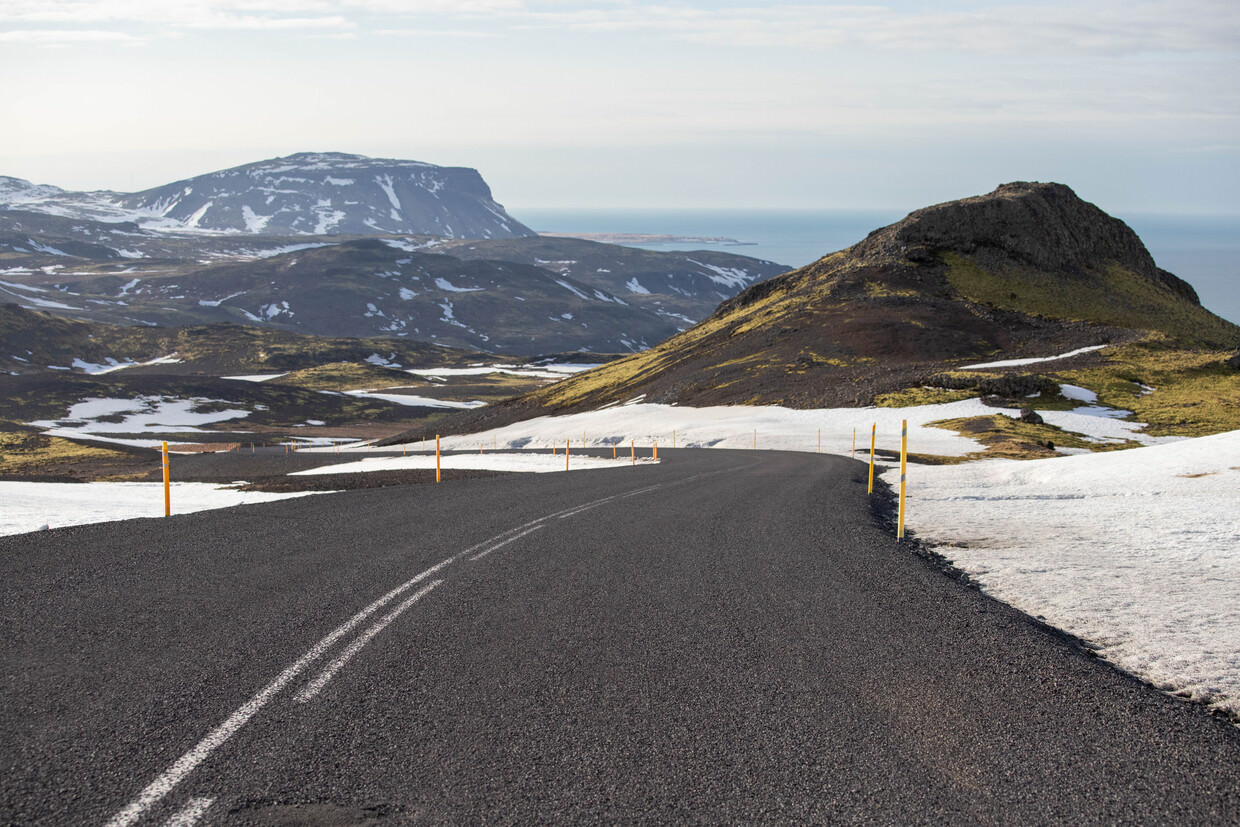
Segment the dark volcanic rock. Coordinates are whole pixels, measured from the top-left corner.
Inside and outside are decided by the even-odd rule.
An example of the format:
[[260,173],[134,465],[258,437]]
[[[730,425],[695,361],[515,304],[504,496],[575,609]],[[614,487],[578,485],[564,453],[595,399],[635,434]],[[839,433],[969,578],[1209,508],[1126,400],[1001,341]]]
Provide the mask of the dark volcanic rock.
[[941,250],[979,256],[984,260],[1015,260],[1046,271],[1080,271],[1104,261],[1118,263],[1152,279],[1182,281],[1159,269],[1138,236],[1126,224],[1076,196],[1069,187],[1055,183],[1016,182],[1002,185],[988,195],[972,197],[920,209],[894,225],[876,231],[852,250],[858,256],[902,257],[912,261],[931,261]]

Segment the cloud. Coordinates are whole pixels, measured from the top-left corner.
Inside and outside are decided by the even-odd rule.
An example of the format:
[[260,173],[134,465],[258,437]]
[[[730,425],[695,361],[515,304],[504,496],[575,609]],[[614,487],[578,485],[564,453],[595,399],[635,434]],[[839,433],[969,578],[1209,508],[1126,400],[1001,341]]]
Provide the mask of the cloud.
[[402,0],[197,0],[188,3],[163,0],[6,0],[0,7],[0,23],[30,28],[46,24],[65,30],[66,25],[179,29],[281,29],[356,28],[377,33],[452,33],[505,30],[515,33],[536,29],[607,34],[635,33],[722,47],[761,49],[911,51],[1023,55],[1169,53],[1233,51],[1240,47],[1240,5],[1231,0],[1182,0],[1178,2],[1099,0],[1086,4],[1064,0],[980,4],[949,0],[928,10],[924,4],[894,0],[882,3],[784,2],[761,4],[747,0]]
[[0,32],[0,42],[45,45],[65,45],[75,43],[106,43],[135,44],[143,42],[142,39],[123,32],[100,30],[13,30]]
[[284,29],[350,27],[354,24],[346,15],[327,13],[339,3],[314,2],[288,2],[284,0],[255,0],[249,3],[238,0],[208,0],[192,3],[170,3],[163,0],[101,0],[94,2],[79,0],[9,0],[0,6],[0,24],[35,26],[42,24],[108,25],[160,29]]
[[520,25],[602,32],[640,31],[719,46],[828,49],[843,48],[1000,53],[1017,51],[1071,53],[1179,52],[1233,50],[1240,45],[1240,5],[1214,0],[1193,0],[1172,6],[1164,3],[1124,3],[1108,0],[1087,4],[1050,2],[1034,5],[990,4],[979,10],[909,10],[896,5],[811,3],[721,8],[706,3],[591,5],[577,8],[528,10],[514,17]]
[[384,36],[425,37],[485,38],[494,37],[495,33],[473,30],[459,29],[455,30],[447,29],[405,28],[397,29],[379,29],[373,33]]

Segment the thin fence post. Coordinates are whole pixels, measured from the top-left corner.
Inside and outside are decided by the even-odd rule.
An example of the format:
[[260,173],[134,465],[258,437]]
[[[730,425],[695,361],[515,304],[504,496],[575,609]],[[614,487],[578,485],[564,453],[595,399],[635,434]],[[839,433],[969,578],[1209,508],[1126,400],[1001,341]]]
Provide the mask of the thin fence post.
[[875,448],[876,422],[872,426],[869,467],[869,482],[868,493],[872,494],[874,487],[875,457]]
[[440,436],[436,435],[436,481],[437,483],[441,482],[441,459],[440,440]]
[[170,469],[168,448],[168,444],[165,440],[162,444],[162,468],[165,508],[165,517],[169,517],[171,513],[170,496]]
[[907,420],[902,420],[900,479],[898,526],[897,539],[904,539],[905,506],[907,459]]

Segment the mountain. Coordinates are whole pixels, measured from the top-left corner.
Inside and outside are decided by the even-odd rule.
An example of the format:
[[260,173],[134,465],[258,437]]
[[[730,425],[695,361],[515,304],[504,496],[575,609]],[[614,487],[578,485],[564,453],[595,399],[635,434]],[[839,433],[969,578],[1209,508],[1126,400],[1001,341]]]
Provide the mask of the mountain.
[[[606,365],[507,404],[481,410],[458,422],[465,429],[551,412],[588,409],[633,399],[676,404],[780,404],[800,408],[870,405],[881,395],[941,383],[943,373],[965,364],[1002,359],[1047,357],[1087,346],[1144,342],[1163,347],[1233,352],[1240,341],[1240,328],[1203,309],[1190,285],[1158,268],[1135,232],[1059,183],[1008,183],[985,195],[928,207],[806,267],[756,284],[724,303],[709,318],[649,350]],[[1075,364],[1103,359],[1097,353],[1079,356]],[[1141,394],[1139,377],[1122,380]]]
[[65,284],[67,291],[56,298],[91,311],[91,318],[105,318],[101,296],[109,295],[112,317],[174,326],[211,321],[232,321],[317,335],[357,337],[375,336],[404,337],[456,347],[479,348],[513,354],[534,354],[576,350],[631,351],[654,344],[677,330],[675,323],[581,282],[556,275],[536,266],[500,261],[463,261],[449,256],[425,253],[393,239],[358,239],[336,244],[293,251],[253,261],[212,264],[176,275],[131,279],[124,275],[94,276]]
[[0,212],[0,300],[75,318],[124,324],[178,326],[231,322],[329,336],[363,337],[390,336],[519,355],[573,351],[630,352],[646,348],[689,326],[744,286],[785,271],[786,267],[730,254],[655,252],[567,239],[517,239],[455,243],[428,236],[248,236],[158,232],[131,224],[114,224],[13,210]]
[[94,220],[131,221],[158,229],[206,231],[268,235],[419,234],[451,238],[505,238],[535,235],[493,200],[490,189],[475,169],[442,167],[416,161],[381,159],[342,153],[301,153],[202,175],[136,193],[74,193],[13,178],[0,178],[0,206]]
[[232,322],[328,336],[361,337],[389,336],[518,355],[579,351],[630,352],[644,349],[696,322],[744,287],[789,269],[781,265],[721,252],[653,252],[568,238],[541,238],[505,213],[475,170],[335,153],[302,153],[204,175],[138,193],[75,193],[0,176],[0,231],[0,300],[73,318],[124,324],[177,326]]
[[70,371],[103,372],[125,366],[127,375],[154,373],[165,375],[256,373],[305,369],[332,362],[398,363],[404,367],[459,367],[493,359],[492,354],[389,338],[363,339],[307,336],[289,331],[223,323],[179,328],[116,325],[73,320],[8,304],[0,304],[0,374],[52,373],[64,376]]
[[775,263],[716,251],[658,252],[567,237],[538,236],[530,238],[447,242],[430,249],[465,260],[497,260],[519,262],[545,269],[564,277],[587,283],[593,288],[625,298],[627,302],[651,311],[675,323],[679,329],[706,317],[724,300],[756,282],[786,272],[789,268]]

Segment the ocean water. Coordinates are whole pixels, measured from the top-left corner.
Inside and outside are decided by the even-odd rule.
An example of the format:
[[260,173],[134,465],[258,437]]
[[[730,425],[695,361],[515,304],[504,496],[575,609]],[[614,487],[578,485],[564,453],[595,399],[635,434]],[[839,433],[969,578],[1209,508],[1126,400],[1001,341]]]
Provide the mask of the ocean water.
[[[511,208],[509,213],[539,232],[602,233],[632,233],[688,237],[732,239],[735,243],[645,243],[632,245],[655,250],[711,249],[764,259],[797,268],[860,241],[871,231],[904,218],[904,211],[778,210],[638,210]],[[1240,216],[1168,216],[1137,214],[1120,217],[1139,234],[1160,267],[1189,282],[1197,291],[1205,308],[1240,325]]]

